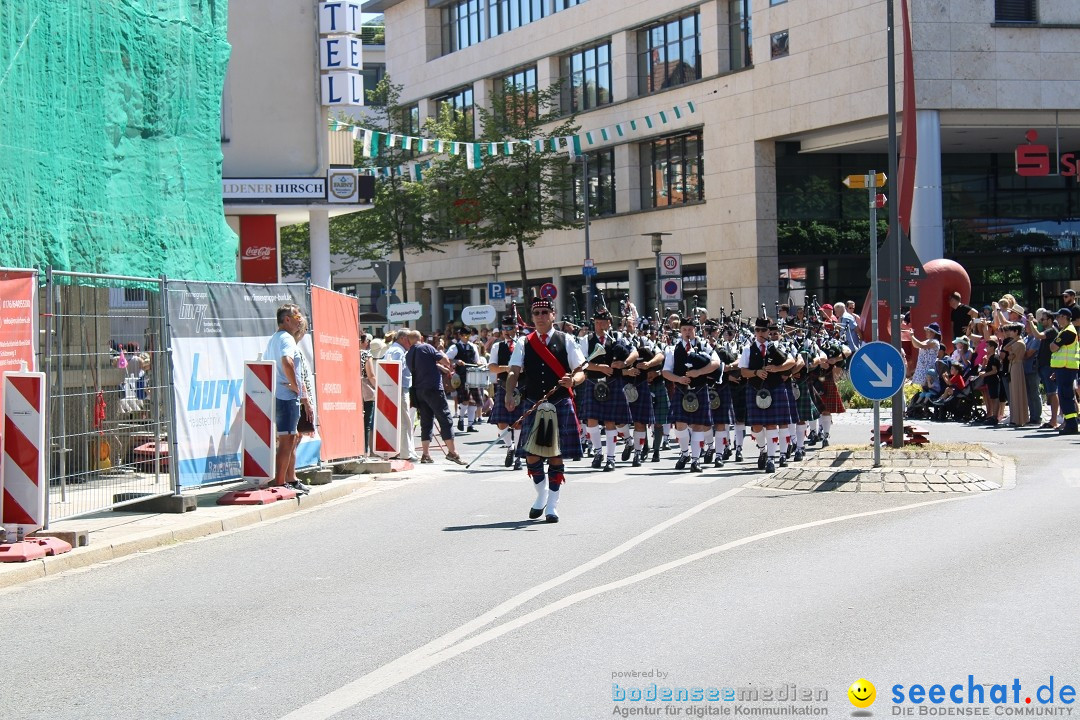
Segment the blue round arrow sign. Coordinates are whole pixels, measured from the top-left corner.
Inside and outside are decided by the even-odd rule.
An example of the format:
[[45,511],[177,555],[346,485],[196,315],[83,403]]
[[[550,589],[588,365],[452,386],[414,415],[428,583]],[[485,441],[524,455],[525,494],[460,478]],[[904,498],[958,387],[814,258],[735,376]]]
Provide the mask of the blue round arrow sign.
[[903,384],[906,374],[906,366],[904,357],[900,351],[888,343],[877,341],[865,344],[852,356],[849,365],[849,374],[855,391],[869,400],[876,401],[884,400],[894,396]]

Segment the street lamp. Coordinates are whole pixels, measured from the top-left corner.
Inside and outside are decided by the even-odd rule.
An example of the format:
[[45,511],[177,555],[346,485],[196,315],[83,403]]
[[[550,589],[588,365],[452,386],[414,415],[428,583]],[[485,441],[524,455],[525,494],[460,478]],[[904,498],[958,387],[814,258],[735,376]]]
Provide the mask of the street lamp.
[[494,280],[497,284],[498,280],[498,271],[501,261],[501,252],[498,250],[492,250],[491,253],[491,263],[493,267],[494,271]]
[[[588,154],[583,154],[579,156],[582,162],[583,172],[584,204],[584,224],[585,258],[587,262],[590,258],[590,192],[588,162]],[[585,322],[588,323],[592,315],[592,275],[585,275]]]
[[651,238],[651,248],[655,255],[656,261],[655,291],[656,311],[659,318],[663,315],[662,304],[660,257],[663,242],[662,238],[672,234],[665,232],[655,232],[642,235]]

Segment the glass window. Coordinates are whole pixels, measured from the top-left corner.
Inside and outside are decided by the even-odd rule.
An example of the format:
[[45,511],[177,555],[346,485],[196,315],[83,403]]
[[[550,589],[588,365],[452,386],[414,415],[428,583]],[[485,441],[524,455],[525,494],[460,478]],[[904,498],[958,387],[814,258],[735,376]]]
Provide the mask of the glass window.
[[377,63],[365,63],[361,71],[363,78],[363,85],[365,93],[365,103],[372,106],[380,106],[386,103],[381,99],[375,99],[371,94],[374,90],[385,74],[385,64]]
[[752,65],[752,38],[751,15],[751,0],[729,0],[729,20],[730,70],[735,71]]
[[771,34],[770,38],[771,58],[774,59],[784,57],[789,54],[788,37],[788,30],[784,30],[779,32]]
[[401,127],[403,133],[407,135],[414,136],[419,135],[420,131],[420,118],[419,105],[416,104],[402,108]]
[[587,0],[554,0],[554,11],[558,12],[577,5],[583,4]]
[[446,106],[462,114],[466,129],[466,138],[472,138],[474,134],[473,88],[469,86],[440,97],[436,99],[436,121],[442,119]]
[[645,95],[701,78],[701,59],[699,43],[699,15],[695,13],[639,31],[639,93]]
[[995,0],[995,22],[1037,22],[1036,4],[1036,0]]
[[494,94],[502,99],[502,105],[509,125],[523,125],[527,119],[536,119],[539,115],[539,101],[537,91],[537,71],[535,65],[494,79]]
[[702,138],[699,130],[665,137],[641,145],[642,197],[642,208],[659,207],[704,201]]
[[[587,154],[588,160],[589,205],[591,217],[610,215],[616,213],[615,185],[614,148]],[[573,163],[569,167],[574,176],[570,189],[572,196],[570,206],[573,210],[573,218],[579,220],[584,218],[584,191],[582,183],[583,170],[581,164]]]
[[442,8],[442,36],[443,54],[448,54],[478,43],[485,39],[481,20],[482,6],[489,0],[460,0]]
[[612,102],[612,75],[610,57],[610,43],[606,42],[561,57],[562,110],[567,113],[579,112]]

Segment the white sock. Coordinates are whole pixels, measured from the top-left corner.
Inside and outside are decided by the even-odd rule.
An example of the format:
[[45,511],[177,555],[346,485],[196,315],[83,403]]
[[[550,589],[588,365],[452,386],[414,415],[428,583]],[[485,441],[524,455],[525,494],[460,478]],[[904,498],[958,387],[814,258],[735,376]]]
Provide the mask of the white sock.
[[684,455],[688,454],[689,450],[690,436],[690,432],[689,427],[685,429],[681,430],[676,429],[675,434],[680,447],[681,454]]
[[763,451],[766,449],[768,440],[767,431],[764,429],[753,434],[754,441],[759,451]]
[[786,454],[788,443],[788,437],[785,430],[781,429],[781,430],[774,431],[777,435],[778,453],[782,456]]
[[614,429],[606,430],[605,431],[607,458],[613,459],[615,455],[616,436],[618,431]]
[[735,424],[735,447],[739,449],[743,447],[745,438],[746,430],[745,424]]
[[647,437],[647,431],[643,430],[635,430],[633,434],[635,446],[636,450],[640,450],[644,447]]
[[586,432],[587,432],[589,440],[592,446],[594,454],[597,454],[601,452],[601,430],[598,424],[597,426],[587,426]]
[[806,428],[805,424],[799,424],[797,428],[795,436],[797,450],[803,451],[804,445],[806,433]]
[[476,416],[477,407],[474,405],[467,406],[467,411],[468,423],[470,426],[474,424]]
[[812,432],[819,433],[820,431],[820,417],[811,421],[810,425],[810,429]]
[[703,448],[705,444],[705,433],[701,431],[693,431],[690,433],[691,439],[691,457],[696,460],[701,456]]
[[797,434],[797,423],[789,423],[787,427],[787,441],[789,445],[795,443],[795,439]]
[[767,436],[768,446],[768,459],[775,459],[779,442],[779,431],[775,429],[770,429],[765,431],[765,435]]
[[[555,491],[549,490],[548,493],[545,513],[548,515],[557,515],[556,510],[560,493],[562,491]],[[547,485],[547,480],[542,484]]]
[[663,435],[665,440],[669,438],[671,433],[672,425],[669,423],[663,425]]
[[824,437],[828,437],[831,429],[832,421],[831,415],[824,415],[820,416],[821,430]]
[[711,428],[704,433],[704,441],[708,447],[712,448],[715,447],[715,437],[716,433],[715,428]]
[[548,494],[548,482],[546,478],[538,483],[534,483],[537,496],[537,498],[532,507],[536,509],[544,508],[547,502]]
[[504,437],[504,446],[509,449],[514,447],[514,432],[511,428]]
[[625,440],[629,441],[632,435],[631,426],[628,424],[624,425],[617,426],[617,431]]

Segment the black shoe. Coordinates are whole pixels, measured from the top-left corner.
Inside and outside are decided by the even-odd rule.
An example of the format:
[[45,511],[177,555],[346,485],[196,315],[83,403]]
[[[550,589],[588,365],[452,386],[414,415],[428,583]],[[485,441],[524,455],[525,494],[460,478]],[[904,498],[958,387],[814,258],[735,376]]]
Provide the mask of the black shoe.
[[778,465],[781,467],[787,467],[787,459],[786,454],[780,454],[778,461]]
[[549,514],[550,515],[546,515],[546,522],[549,523],[557,523],[559,522],[559,518],[557,515],[553,515]]
[[651,458],[651,462],[656,463],[660,461],[660,449],[654,449]]
[[662,442],[661,451],[667,451],[670,449],[669,445],[669,441],[666,439]]
[[518,471],[522,469],[522,463],[520,458],[515,457],[513,464],[513,470]]
[[813,445],[817,443],[819,439],[819,434],[815,431],[811,431],[808,436],[805,442],[806,445]]
[[790,458],[793,456],[795,449],[795,445],[789,444],[786,450],[785,455],[786,458]]
[[506,454],[504,461],[504,466],[509,468],[512,464],[514,459],[515,452],[514,448],[508,448]]
[[539,518],[544,512],[544,508],[530,508],[528,516],[530,520],[534,520]]
[[473,433],[479,432],[478,428],[475,427],[475,425],[469,425],[466,432]]
[[797,449],[793,457],[793,461],[798,462],[804,460],[804,455],[803,450]]
[[823,436],[821,440],[821,448],[825,448],[829,447],[829,440],[828,436]]
[[757,462],[757,466],[758,470],[763,470],[765,467],[768,459],[767,454],[763,451],[759,453],[759,457]]
[[715,455],[715,449],[711,448],[706,450],[702,458],[703,463],[707,464],[711,463]]
[[464,420],[459,418],[457,424],[457,430],[460,432],[464,432],[465,428],[464,427]]
[[622,461],[629,460],[634,451],[633,443],[628,439],[625,441],[621,457]]
[[715,459],[713,465],[714,468],[722,468],[724,465],[724,460],[722,456],[718,455]]
[[1073,435],[1080,434],[1080,430],[1075,426],[1071,426],[1066,423],[1062,428],[1058,430],[1058,435],[1062,436],[1069,435]]
[[305,495],[309,494],[311,488],[309,486],[298,481],[293,481],[291,482],[286,482],[285,486],[292,489],[296,492],[301,495]]
[[698,473],[703,472],[702,466],[699,460],[696,459],[691,462],[690,472],[694,473]]
[[732,456],[732,451],[730,446],[725,446],[721,460],[725,461],[729,460]]
[[648,454],[650,450],[650,446],[648,440],[646,439],[644,443],[641,447],[641,451],[643,455],[644,455]]
[[775,472],[775,465],[773,459],[768,459],[765,465],[764,470],[766,473],[770,474]]
[[741,463],[743,460],[743,455],[741,447],[735,449],[735,462]]
[[633,456],[632,463],[632,467],[640,467],[642,464],[642,459],[644,455],[644,452],[636,452]]
[[690,458],[689,455],[684,454],[680,456],[675,465],[675,469],[680,470],[684,470]]
[[596,452],[593,456],[591,464],[592,469],[597,469],[601,468],[604,459],[602,454],[600,452]]
[[608,458],[605,463],[603,467],[603,472],[610,472],[615,470],[615,464],[613,458]]

